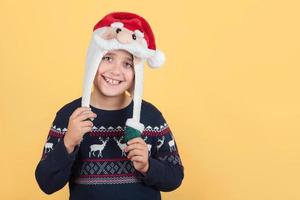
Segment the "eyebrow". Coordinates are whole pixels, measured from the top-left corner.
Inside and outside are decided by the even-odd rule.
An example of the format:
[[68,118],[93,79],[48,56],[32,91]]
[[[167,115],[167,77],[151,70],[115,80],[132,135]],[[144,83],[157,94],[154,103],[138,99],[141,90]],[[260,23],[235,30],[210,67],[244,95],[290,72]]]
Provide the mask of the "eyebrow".
[[134,60],[132,56],[124,58],[128,61],[133,62]]
[[[134,62],[132,61],[134,61],[133,56],[127,56],[124,58],[128,61]],[[104,55],[106,56],[115,56],[116,54],[117,53],[109,52]]]

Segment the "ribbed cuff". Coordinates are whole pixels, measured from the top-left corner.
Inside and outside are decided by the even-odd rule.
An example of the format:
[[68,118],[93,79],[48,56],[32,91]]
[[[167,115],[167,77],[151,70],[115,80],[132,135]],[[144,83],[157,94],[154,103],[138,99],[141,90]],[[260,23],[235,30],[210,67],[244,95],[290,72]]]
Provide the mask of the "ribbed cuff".
[[149,185],[151,185],[155,184],[155,177],[160,177],[163,169],[164,169],[164,165],[157,160],[152,158],[149,158],[149,168],[147,172],[143,175],[142,173],[141,176],[141,177],[144,182]]
[[76,146],[74,150],[71,154],[68,153],[64,143],[64,140],[60,141],[62,142],[57,143],[57,144],[54,149],[51,155],[53,157],[54,163],[55,161],[58,165],[65,166],[75,161],[79,148]]

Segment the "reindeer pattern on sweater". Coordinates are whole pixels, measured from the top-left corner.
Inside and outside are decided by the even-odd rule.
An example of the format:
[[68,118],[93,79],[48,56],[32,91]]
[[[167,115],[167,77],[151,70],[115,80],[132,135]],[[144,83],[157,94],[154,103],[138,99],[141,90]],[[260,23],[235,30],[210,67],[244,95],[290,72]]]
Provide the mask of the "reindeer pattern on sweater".
[[[94,126],[91,132],[85,134],[81,143],[76,150],[76,157],[72,173],[71,181],[77,184],[87,185],[110,184],[128,184],[141,182],[140,176],[133,166],[130,160],[126,157],[124,137],[125,121],[130,115],[130,108],[126,108],[129,112],[119,112],[120,116],[113,112],[102,111],[92,107],[92,111],[96,113],[98,117],[93,122]],[[182,165],[174,137],[167,123],[159,111],[154,109],[153,106],[144,102],[143,106],[149,109],[156,110],[153,112],[149,112],[148,116],[141,116],[141,120],[145,125],[145,129],[141,136],[147,144],[149,153],[149,157],[163,162],[169,165],[178,166]],[[65,110],[66,108],[59,111],[52,125],[46,142],[44,148],[42,160],[46,159],[49,154],[55,150],[56,146],[62,145],[63,137],[67,131],[68,117],[76,107]],[[76,104],[79,106],[79,100]],[[70,105],[74,106],[74,102]]]

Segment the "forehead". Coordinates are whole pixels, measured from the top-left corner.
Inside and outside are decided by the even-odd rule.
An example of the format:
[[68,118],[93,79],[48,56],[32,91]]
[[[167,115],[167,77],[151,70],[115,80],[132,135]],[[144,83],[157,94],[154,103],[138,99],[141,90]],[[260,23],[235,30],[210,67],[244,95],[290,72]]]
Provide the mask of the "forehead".
[[111,50],[113,51],[109,51],[106,55],[111,55],[121,57],[127,59],[133,60],[133,55],[127,51],[125,50]]

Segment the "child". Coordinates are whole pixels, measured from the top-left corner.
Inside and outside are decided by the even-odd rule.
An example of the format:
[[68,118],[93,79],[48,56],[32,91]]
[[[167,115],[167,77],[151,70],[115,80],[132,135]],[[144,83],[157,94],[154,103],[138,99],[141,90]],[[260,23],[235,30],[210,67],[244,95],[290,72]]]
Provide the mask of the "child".
[[[141,99],[142,94],[143,66],[146,60],[151,67],[157,67],[164,63],[164,57],[161,51],[156,50],[154,36],[148,23],[141,17],[135,14],[122,12],[115,12],[107,15],[95,25],[92,39],[88,50],[85,77],[82,98],[77,99],[62,107],[57,113],[47,139],[42,158],[37,167],[35,175],[40,188],[48,194],[58,191],[69,181],[70,199],[75,200],[111,199],[116,200],[121,199],[154,200],[161,199],[160,191],[171,191],[180,186],[183,178],[183,168],[174,138],[161,112],[151,104]],[[93,84],[95,90],[91,90]]]

